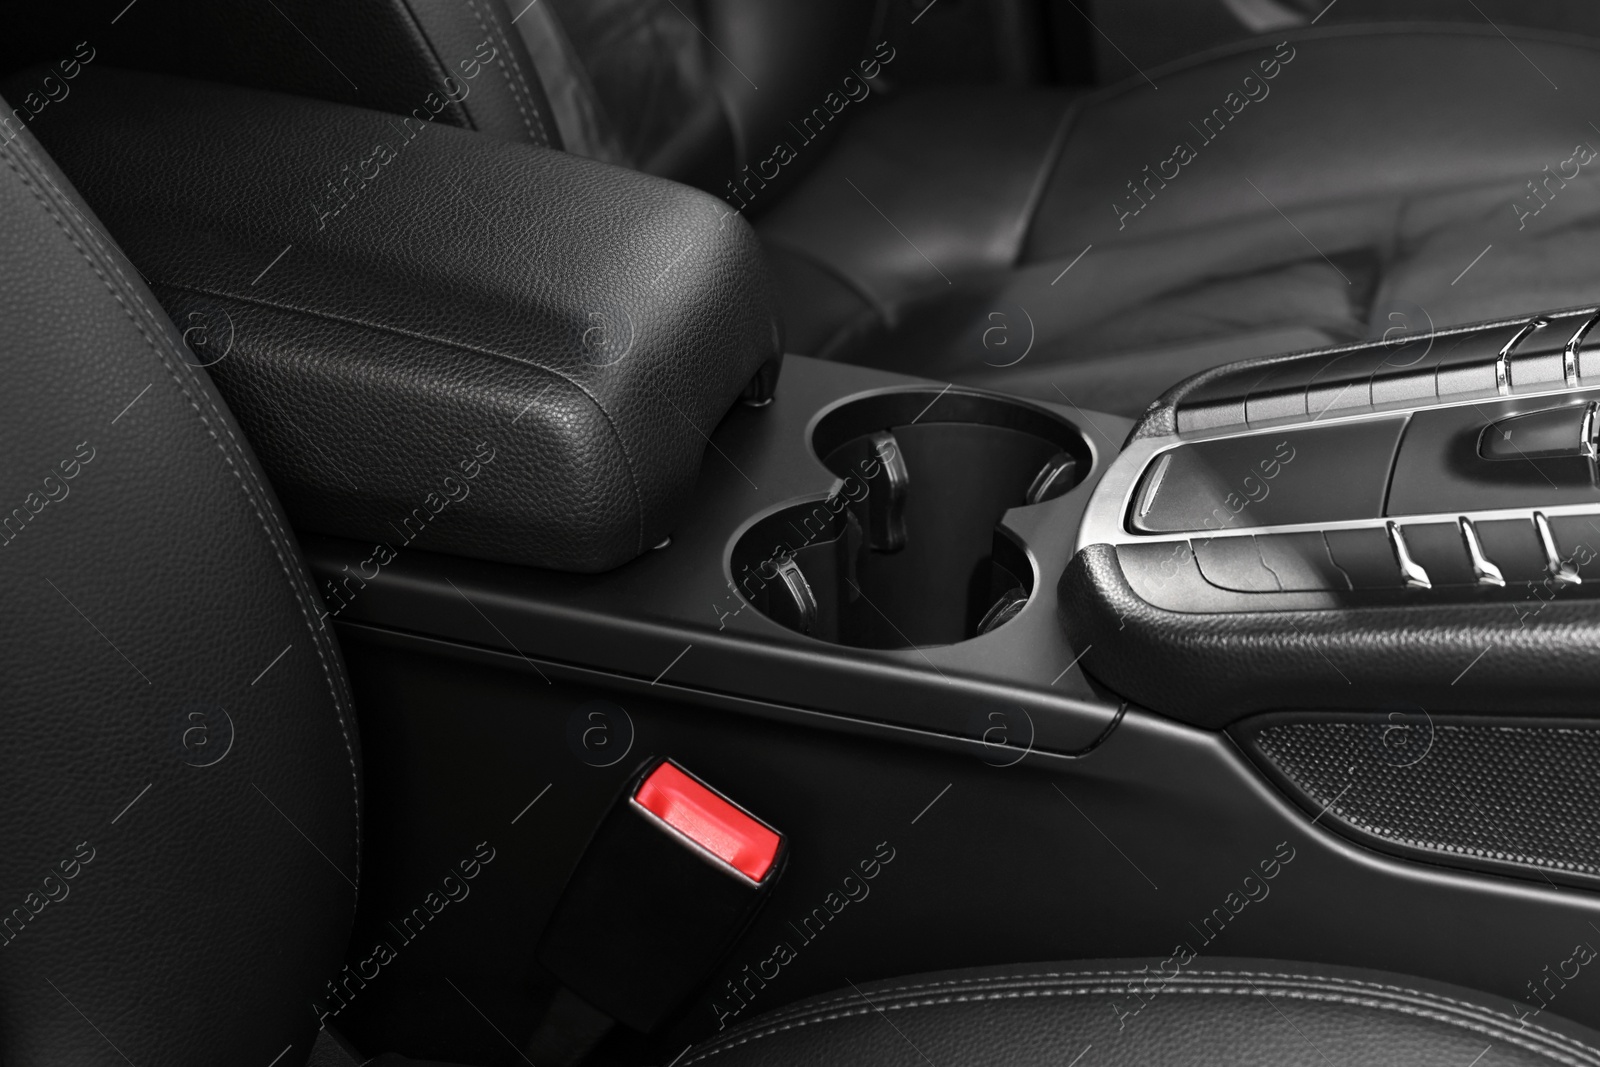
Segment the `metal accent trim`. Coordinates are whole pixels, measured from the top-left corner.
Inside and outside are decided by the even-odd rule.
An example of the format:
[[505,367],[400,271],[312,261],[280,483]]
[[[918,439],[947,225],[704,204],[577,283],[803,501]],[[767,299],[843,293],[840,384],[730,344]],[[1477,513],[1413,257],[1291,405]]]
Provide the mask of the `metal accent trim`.
[[1506,582],[1502,571],[1485,554],[1473,523],[1465,516],[1460,516],[1459,525],[1469,556],[1476,581],[1481,585],[1505,586]]
[[1413,588],[1432,589],[1432,583],[1425,569],[1412,558],[1400,527],[1394,521],[1387,521],[1386,527],[1390,542],[1406,586]]
[[791,555],[777,562],[776,567],[777,573],[794,602],[799,616],[799,631],[804,634],[811,634],[816,626],[818,614],[818,605],[815,595],[804,574]]
[[1563,351],[1563,367],[1565,383],[1568,388],[1576,388],[1580,385],[1579,360],[1582,345],[1587,335],[1600,319],[1600,314],[1596,314],[1585,321],[1568,341]]
[[1497,355],[1495,363],[1495,375],[1497,394],[1503,397],[1511,395],[1512,379],[1510,358],[1513,352],[1526,337],[1540,327],[1544,320],[1536,319],[1524,325],[1502,348]]
[[1546,557],[1547,570],[1552,579],[1574,585],[1582,584],[1582,580],[1570,563],[1562,560],[1545,515],[1542,511],[1535,511],[1533,515],[1534,524]]

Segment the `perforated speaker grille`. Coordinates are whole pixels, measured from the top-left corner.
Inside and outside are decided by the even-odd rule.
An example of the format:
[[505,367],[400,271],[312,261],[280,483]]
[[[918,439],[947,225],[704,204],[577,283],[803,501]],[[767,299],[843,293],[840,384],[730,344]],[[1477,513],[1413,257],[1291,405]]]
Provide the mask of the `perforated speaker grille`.
[[1244,723],[1234,734],[1270,775],[1321,823],[1383,850],[1427,858],[1433,862],[1590,885],[1600,882],[1600,723],[1540,720],[1432,719],[1420,712],[1364,716],[1264,717]]

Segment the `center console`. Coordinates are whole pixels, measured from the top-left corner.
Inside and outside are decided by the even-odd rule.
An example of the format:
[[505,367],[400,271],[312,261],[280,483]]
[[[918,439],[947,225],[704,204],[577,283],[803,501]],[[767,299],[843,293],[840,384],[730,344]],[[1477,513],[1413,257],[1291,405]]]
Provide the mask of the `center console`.
[[[785,356],[757,240],[701,193],[615,167],[334,105],[100,70],[36,131],[146,277],[252,439],[309,558],[358,695],[367,806],[360,911],[342,987],[318,1009],[361,1046],[456,1062],[511,1062],[559,994],[536,949],[603,820],[646,758],[678,762],[783,831],[785,871],[712,978],[631,1059],[661,1063],[730,1021],[862,978],[1022,959],[1159,958],[1243,897],[1266,856],[1286,871],[1270,900],[1227,926],[1220,955],[1312,960],[1428,975],[1512,996],[1600,913],[1600,737],[1589,696],[1600,682],[1600,359],[1589,346],[1594,307],[1218,368],[1169,391],[1139,422],[861,367]],[[470,890],[419,913],[466,855],[486,856]]]
[[[1202,724],[1223,725],[1246,712],[1279,708],[1374,707],[1401,700],[1439,711],[1577,712],[1587,710],[1600,667],[1593,655],[1600,525],[1596,411],[1600,409],[1600,357],[1584,345],[1598,315],[1592,307],[1414,338],[1223,367],[1179,386],[1142,420],[1096,490],[1076,539],[1078,553],[1061,578],[1066,631],[1105,652],[1091,667],[1107,684],[1151,707]],[[1167,669],[1146,670],[1152,655]]]

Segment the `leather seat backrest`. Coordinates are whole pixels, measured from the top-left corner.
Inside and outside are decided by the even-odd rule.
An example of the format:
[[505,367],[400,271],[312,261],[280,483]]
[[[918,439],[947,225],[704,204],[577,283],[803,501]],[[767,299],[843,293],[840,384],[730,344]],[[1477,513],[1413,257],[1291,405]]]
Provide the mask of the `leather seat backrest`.
[[[31,63],[55,63],[71,57],[103,65],[167,73],[272,90],[437,121],[514,141],[558,148],[562,146],[546,98],[505,0],[273,0],[269,3],[234,4],[200,0],[135,0],[91,0],[30,12],[29,24],[0,36],[0,70],[9,71]],[[27,116],[70,95],[70,78],[60,78],[53,91],[44,86],[34,97],[10,101]]]
[[[718,194],[772,156],[776,143],[808,144],[818,133],[805,119],[852,91],[842,81],[860,75],[854,64],[870,52],[874,29],[883,23],[888,0],[380,0],[274,0],[270,4],[237,5],[195,0],[128,5],[126,0],[93,0],[44,11],[32,31],[0,42],[0,69],[91,54],[96,62],[263,88],[438,121],[514,141],[559,148],[693,184]],[[61,78],[54,90],[18,102],[24,119],[71,89]],[[803,162],[766,181],[782,187],[808,163]]]
[[344,953],[359,884],[359,769],[356,734],[339,653],[269,485],[203,369],[126,260],[29,133],[0,129],[0,588],[0,675],[6,689],[0,741],[7,811],[0,825],[0,1062],[16,1067],[81,1063],[191,1064],[304,1063],[317,1023],[312,1007]]
[[844,99],[843,78],[857,74],[853,65],[869,51],[872,28],[881,23],[886,0],[765,0],[548,0],[560,23],[549,32],[572,43],[566,54],[577,62],[547,61],[536,41],[530,41],[544,82],[560,113],[567,84],[591,95],[625,157],[617,161],[724,194],[726,183],[770,156],[776,142],[804,143],[809,136],[796,128],[833,93],[836,100]]

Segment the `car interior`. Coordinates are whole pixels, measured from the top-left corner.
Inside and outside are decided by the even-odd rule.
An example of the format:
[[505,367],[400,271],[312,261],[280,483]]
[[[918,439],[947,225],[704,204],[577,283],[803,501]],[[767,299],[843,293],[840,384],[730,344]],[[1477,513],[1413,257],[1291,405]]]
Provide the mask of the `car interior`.
[[0,40],[0,576],[8,814],[0,844],[0,1064],[631,1067],[1599,1065],[1600,771],[1600,257],[1600,7],[1573,0],[78,0],[9,6]]

